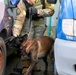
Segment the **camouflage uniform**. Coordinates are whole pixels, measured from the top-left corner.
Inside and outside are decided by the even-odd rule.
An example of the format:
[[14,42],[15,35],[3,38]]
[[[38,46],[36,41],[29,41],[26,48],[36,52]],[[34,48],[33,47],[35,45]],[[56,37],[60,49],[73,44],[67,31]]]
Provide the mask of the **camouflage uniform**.
[[19,36],[22,29],[25,18],[26,14],[26,8],[24,2],[23,4],[23,0],[20,0],[19,4],[17,6],[17,15],[14,21],[13,31],[13,35],[16,37]]
[[[17,7],[17,15],[14,22],[13,31],[13,35],[16,37],[20,35],[20,34],[23,35],[26,33],[27,33],[28,25],[28,21],[29,23],[28,18],[24,18],[26,17],[26,7],[24,3],[23,4],[23,0],[20,0],[20,1]],[[29,34],[29,38],[35,38],[43,36],[46,29],[45,20],[44,18],[41,18],[37,20],[32,20],[32,22]],[[39,16],[43,15],[41,16],[45,17],[48,16],[53,15],[54,11],[54,7],[53,4],[48,4],[45,0],[46,8],[44,9],[42,9],[42,5],[40,4],[36,6],[36,3],[35,5],[35,9],[36,7],[39,13]],[[38,3],[38,2],[37,1],[37,3]]]
[[[46,18],[41,18],[37,20],[32,20],[31,26],[29,34],[29,37],[27,38],[35,38],[42,37],[43,36],[46,29],[45,20],[44,19]],[[44,17],[48,16],[53,15],[54,7],[54,5],[50,4],[49,5],[46,1],[45,5],[46,3],[46,9],[42,9],[42,4],[37,4],[35,3],[34,7],[38,9],[37,10],[41,13],[39,15]],[[22,29],[25,30],[25,27]],[[25,33],[24,31],[23,33]]]

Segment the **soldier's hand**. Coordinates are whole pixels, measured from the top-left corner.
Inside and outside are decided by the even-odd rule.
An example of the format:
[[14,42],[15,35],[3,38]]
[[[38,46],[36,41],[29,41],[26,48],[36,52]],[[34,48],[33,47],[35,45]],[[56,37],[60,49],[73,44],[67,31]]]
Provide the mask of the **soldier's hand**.
[[34,7],[30,7],[29,10],[29,14],[33,14],[31,15],[36,14],[37,14],[37,9]]

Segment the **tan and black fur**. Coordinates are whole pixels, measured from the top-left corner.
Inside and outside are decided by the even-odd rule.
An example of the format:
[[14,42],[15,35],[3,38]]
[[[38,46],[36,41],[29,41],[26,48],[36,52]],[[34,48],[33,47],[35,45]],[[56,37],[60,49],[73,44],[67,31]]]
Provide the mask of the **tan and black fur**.
[[29,39],[28,41],[28,39],[23,42],[21,46],[23,48],[21,49],[25,49],[23,50],[28,54],[30,54],[31,58],[31,63],[28,69],[27,68],[27,72],[23,75],[29,75],[33,69],[36,64],[37,64],[39,58],[43,59],[43,60],[45,63],[45,71],[43,72],[47,73],[48,66],[47,57],[51,50],[52,54],[54,51],[54,39],[50,37],[46,36],[42,36],[44,37],[33,39]]

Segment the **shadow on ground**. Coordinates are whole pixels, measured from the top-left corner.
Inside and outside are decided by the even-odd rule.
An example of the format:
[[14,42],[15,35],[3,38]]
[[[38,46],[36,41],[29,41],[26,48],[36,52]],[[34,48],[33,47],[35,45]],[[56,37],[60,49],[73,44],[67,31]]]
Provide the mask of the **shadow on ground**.
[[[14,56],[14,58],[12,56],[11,59],[9,59],[9,61],[7,62],[6,71],[5,71],[5,75],[19,75],[19,74],[10,74],[14,72],[14,69],[16,66],[20,58],[19,57],[16,57]],[[34,75],[44,75],[45,64],[44,64],[43,60],[40,59],[38,63],[37,66],[39,66],[40,69],[42,70],[38,72],[35,72]],[[53,63],[51,63],[51,60],[48,58],[48,64],[49,66],[48,66],[48,75],[54,75],[54,73],[53,73]],[[22,61],[19,62],[18,66],[17,66],[18,68],[22,68],[24,66],[22,65]],[[21,74],[20,75],[21,75]]]

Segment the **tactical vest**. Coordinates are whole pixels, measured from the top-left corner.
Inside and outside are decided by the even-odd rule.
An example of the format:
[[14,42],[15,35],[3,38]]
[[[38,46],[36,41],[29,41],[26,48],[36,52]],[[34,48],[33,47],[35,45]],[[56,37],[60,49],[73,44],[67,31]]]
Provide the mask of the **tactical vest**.
[[[24,3],[26,7],[26,18],[29,18],[29,7],[30,7],[34,6],[30,4],[25,0],[23,0]],[[33,14],[32,16],[32,20],[37,20],[44,17],[41,16],[38,16],[37,14]]]

